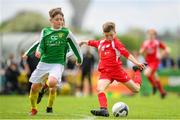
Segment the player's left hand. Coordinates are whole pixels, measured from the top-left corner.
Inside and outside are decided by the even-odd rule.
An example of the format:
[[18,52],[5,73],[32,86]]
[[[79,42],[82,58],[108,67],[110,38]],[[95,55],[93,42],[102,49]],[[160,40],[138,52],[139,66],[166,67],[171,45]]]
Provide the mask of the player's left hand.
[[39,58],[41,57],[41,53],[38,51],[36,51],[35,54],[36,57]]
[[76,61],[76,66],[79,67],[82,65]]
[[143,63],[138,63],[137,65],[141,71],[144,69],[145,69],[146,65]]

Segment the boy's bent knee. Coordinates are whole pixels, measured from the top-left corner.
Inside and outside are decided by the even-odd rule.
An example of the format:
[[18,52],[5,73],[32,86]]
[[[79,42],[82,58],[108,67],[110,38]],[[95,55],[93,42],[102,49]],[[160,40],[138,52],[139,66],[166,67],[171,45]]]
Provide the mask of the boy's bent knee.
[[49,84],[49,88],[53,88],[56,87],[56,86],[58,82],[56,78],[52,77],[50,77],[48,82]]
[[40,91],[39,90],[41,86],[40,84],[34,84],[34,82],[31,86],[31,91],[34,92]]
[[54,87],[55,88],[51,88],[49,89],[51,94],[55,94],[57,89]]
[[100,88],[98,88],[97,91],[99,93],[104,92],[104,89]]
[[140,89],[140,87],[138,87],[132,90],[134,94],[135,93],[139,93]]
[[55,88],[57,84],[57,82],[55,81],[51,82],[53,81],[49,82],[49,88]]

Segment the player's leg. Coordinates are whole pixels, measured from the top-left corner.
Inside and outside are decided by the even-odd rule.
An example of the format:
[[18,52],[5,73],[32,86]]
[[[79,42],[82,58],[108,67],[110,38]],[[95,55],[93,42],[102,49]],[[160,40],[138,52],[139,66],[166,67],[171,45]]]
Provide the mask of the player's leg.
[[[134,72],[134,78],[133,79],[135,83],[139,83],[141,86],[142,80],[141,72],[145,69],[141,69],[137,66],[133,66],[132,68]],[[149,64],[145,63],[143,64],[146,66]]]
[[90,71],[88,74],[89,87],[89,94],[92,95],[92,84],[91,77],[92,75]]
[[31,104],[31,110],[30,115],[32,115],[32,116],[37,114],[37,103],[36,103],[38,96],[39,90],[40,90],[42,86],[41,83],[33,83],[31,86],[30,94],[29,97]]
[[48,113],[52,113],[53,111],[52,107],[56,96],[56,92],[58,81],[55,77],[51,76],[50,75],[48,79],[49,87],[49,94],[48,103],[46,111]]
[[137,93],[139,92],[141,85],[139,83],[135,83],[135,81],[134,81],[131,79],[129,80],[123,84],[128,87],[132,92]]
[[137,69],[134,69],[134,67],[136,67],[135,65],[133,68],[134,72],[134,77],[132,80],[125,71],[121,68],[119,72],[118,73],[118,78],[115,79],[120,82],[121,82],[131,90],[132,92],[137,93],[139,92],[141,85],[142,82],[141,73],[142,70],[141,70],[137,67]]
[[84,80],[86,75],[84,71],[82,70],[81,80],[80,91],[83,96],[84,84]]
[[107,99],[105,94],[105,90],[109,85],[111,82],[110,80],[106,79],[100,79],[97,84],[98,95],[98,99],[100,108],[100,110],[91,110],[91,113],[96,116],[103,116],[108,117],[109,115],[109,113],[107,109]]
[[29,80],[31,83],[32,83],[29,97],[31,104],[32,109],[30,115],[35,115],[37,112],[37,102],[38,94],[42,86],[42,82],[43,82],[42,78],[49,72],[43,69],[47,68],[48,67],[44,64],[40,62],[39,62],[36,69],[32,74]]
[[110,85],[111,81],[107,79],[100,79],[98,82],[97,87],[98,95],[98,99],[100,108],[107,108],[107,99],[105,93],[105,89]]
[[145,69],[144,74],[148,79],[149,80],[151,84],[153,89],[151,90],[153,90],[153,94],[155,94],[157,90],[156,82],[154,78],[154,73],[152,68],[151,67],[147,67],[147,69]]
[[39,104],[41,102],[42,98],[47,91],[48,91],[49,87],[48,88],[48,83],[47,82],[49,81],[46,81],[38,95],[37,104]]
[[166,94],[167,95],[164,89],[163,88],[163,87],[160,82],[159,77],[157,73],[155,73],[154,76],[156,84],[157,87],[161,95],[161,98],[165,98]]
[[52,113],[53,111],[52,107],[55,99],[57,90],[57,86],[59,86],[61,81],[63,70],[64,72],[64,66],[60,64],[54,64],[53,66],[52,64],[52,69],[50,71],[48,79],[49,93],[48,103],[46,111],[48,113]]

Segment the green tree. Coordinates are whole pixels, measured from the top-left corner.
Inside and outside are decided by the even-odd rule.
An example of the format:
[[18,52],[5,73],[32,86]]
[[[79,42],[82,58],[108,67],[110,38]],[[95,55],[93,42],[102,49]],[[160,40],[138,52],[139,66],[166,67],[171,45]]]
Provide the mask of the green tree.
[[14,17],[6,21],[2,22],[2,24],[0,26],[0,32],[35,32],[39,31],[44,27],[48,25],[48,21],[47,18],[46,18],[39,13],[30,11],[22,11],[18,13],[14,16]]

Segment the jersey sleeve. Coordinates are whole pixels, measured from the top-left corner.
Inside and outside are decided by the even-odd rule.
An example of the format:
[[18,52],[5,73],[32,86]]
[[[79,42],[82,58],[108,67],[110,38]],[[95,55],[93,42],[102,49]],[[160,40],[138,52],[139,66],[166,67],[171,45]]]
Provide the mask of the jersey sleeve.
[[94,46],[92,47],[98,48],[100,41],[98,40],[89,40],[88,43],[89,46]]
[[29,56],[30,55],[37,50],[37,49],[39,45],[39,41],[36,41],[25,53],[25,55]]
[[120,53],[121,54],[125,57],[128,58],[130,54],[129,52],[119,40],[115,39],[114,41],[115,43],[115,47]]
[[74,54],[72,50],[71,50],[67,52],[66,58],[68,58],[72,56]]
[[72,56],[74,54],[70,46],[69,45],[68,43],[68,52],[67,50],[66,58],[68,58]]
[[39,38],[40,43],[37,48],[36,50],[40,52],[41,52],[42,55],[45,51],[45,43],[43,38],[44,28],[41,32],[40,39]]
[[30,55],[34,52],[38,50],[40,51],[40,46],[43,36],[43,34],[44,28],[41,32],[41,34],[39,40],[36,41],[25,53],[25,55],[29,56]]
[[159,47],[162,49],[166,49],[166,47],[164,43],[160,41],[159,43]]
[[75,55],[77,59],[77,62],[81,64],[82,64],[83,60],[83,58],[82,54],[80,50],[80,47],[78,45],[77,40],[74,35],[73,35],[71,31],[69,31],[69,33],[67,37],[67,40],[70,47]]

